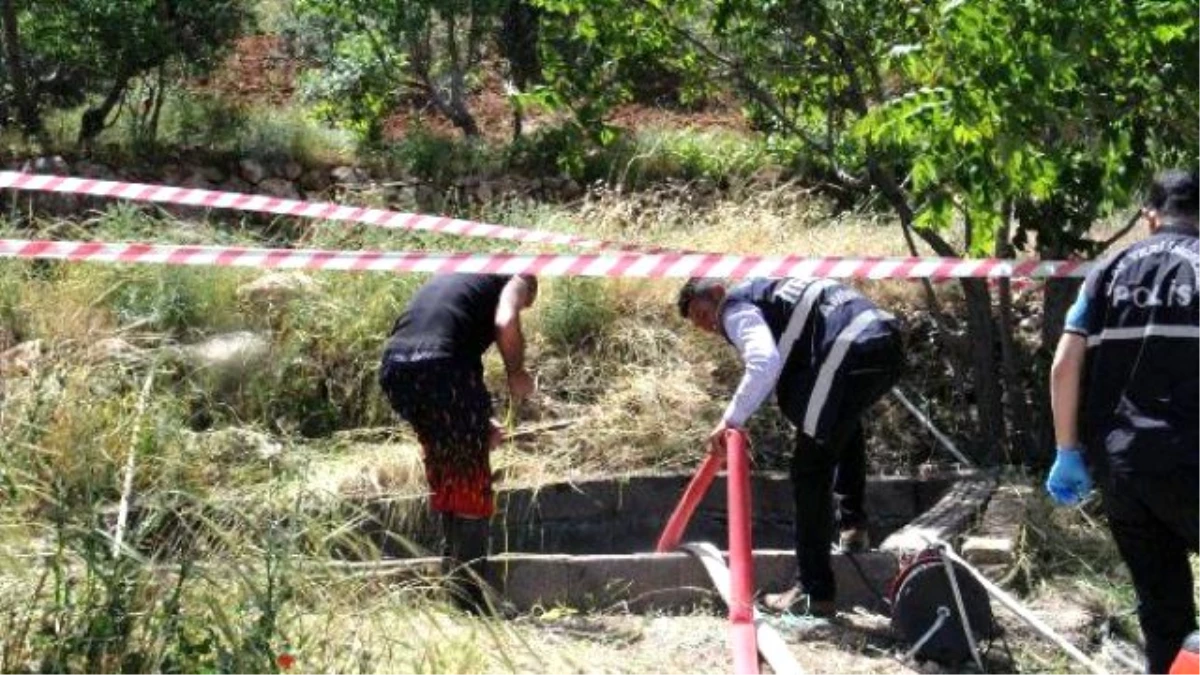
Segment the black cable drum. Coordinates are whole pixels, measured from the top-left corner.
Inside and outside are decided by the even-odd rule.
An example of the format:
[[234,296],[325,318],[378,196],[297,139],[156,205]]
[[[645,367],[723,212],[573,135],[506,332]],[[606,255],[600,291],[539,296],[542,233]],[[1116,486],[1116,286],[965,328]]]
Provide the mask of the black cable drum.
[[[943,625],[917,652],[918,657],[950,665],[958,664],[972,659],[970,645],[964,630],[946,566],[940,553],[934,550],[924,552],[895,578],[891,593],[893,630],[910,645],[914,645],[937,623],[939,607],[945,607],[950,613]],[[995,626],[989,597],[986,590],[967,570],[957,563],[951,563],[976,644],[981,640],[989,640],[994,636]]]

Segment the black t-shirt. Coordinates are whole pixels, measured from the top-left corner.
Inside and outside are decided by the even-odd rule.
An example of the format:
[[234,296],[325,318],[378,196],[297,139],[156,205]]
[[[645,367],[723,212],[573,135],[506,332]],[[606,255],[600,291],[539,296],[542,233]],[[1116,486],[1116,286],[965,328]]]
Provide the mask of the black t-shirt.
[[395,323],[386,351],[386,358],[395,362],[416,362],[447,358],[476,363],[495,340],[495,317],[502,290],[512,277],[503,275],[477,274],[450,274],[436,276],[418,290],[403,313]]
[[1200,258],[1196,230],[1165,226],[1153,236],[1131,246],[1095,268],[1086,279],[1078,299],[1068,314],[1065,331],[1087,338],[1082,430],[1091,460],[1112,471],[1160,473],[1183,469],[1195,471],[1200,455],[1200,396],[1200,302],[1196,288]]

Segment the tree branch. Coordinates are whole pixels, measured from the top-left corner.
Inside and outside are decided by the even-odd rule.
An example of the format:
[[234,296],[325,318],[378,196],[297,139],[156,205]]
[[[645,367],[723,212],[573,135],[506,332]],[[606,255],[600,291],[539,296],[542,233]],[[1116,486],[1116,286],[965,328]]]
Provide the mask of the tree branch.
[[1106,250],[1117,241],[1121,239],[1133,229],[1139,221],[1143,213],[1138,209],[1128,220],[1124,226],[1115,234],[1102,242],[1098,242],[1100,248],[1099,252]]

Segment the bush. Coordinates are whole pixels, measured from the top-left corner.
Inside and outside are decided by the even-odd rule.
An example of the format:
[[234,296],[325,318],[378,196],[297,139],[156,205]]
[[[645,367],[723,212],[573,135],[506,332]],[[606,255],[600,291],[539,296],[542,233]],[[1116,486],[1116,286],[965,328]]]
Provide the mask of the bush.
[[583,278],[562,278],[546,284],[545,299],[537,301],[540,306],[538,330],[543,339],[554,349],[567,353],[593,346],[602,338],[616,315],[602,280]]

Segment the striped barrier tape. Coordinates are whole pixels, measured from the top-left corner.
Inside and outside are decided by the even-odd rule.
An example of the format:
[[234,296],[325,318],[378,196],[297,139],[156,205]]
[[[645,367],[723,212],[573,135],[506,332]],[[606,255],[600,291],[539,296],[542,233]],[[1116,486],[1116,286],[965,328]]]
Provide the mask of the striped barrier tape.
[[[392,229],[419,231],[535,244],[568,246],[606,251],[641,252],[650,255],[668,256],[672,254],[717,257],[727,261],[731,256],[665,249],[613,242],[548,231],[509,227],[466,220],[320,202],[310,202],[241,193],[6,171],[0,171],[0,188],[71,194],[198,207],[216,208],[364,224]],[[1079,276],[1080,263],[1065,261],[1036,261],[1020,262],[991,259],[973,260],[907,258],[903,259],[839,258],[802,259],[793,257],[775,257],[778,263],[765,262],[772,257],[741,256],[748,260],[761,261],[766,268],[790,268],[805,260],[819,271],[813,275],[806,267],[804,276],[832,276],[874,278],[929,278],[942,282],[963,277],[1017,278]],[[604,261],[572,261],[567,268],[576,270],[576,264],[605,266]],[[343,258],[350,252],[321,252],[329,254],[318,257]],[[852,271],[844,274],[846,268],[831,269],[836,262],[847,263]],[[616,273],[595,276],[659,276]],[[263,259],[275,260],[284,253],[272,253]],[[442,266],[446,263],[426,262],[421,267]],[[446,254],[445,259],[458,259],[462,254]],[[476,264],[488,263],[464,263],[467,269]],[[406,254],[406,261],[418,254]]]
[[420,231],[456,236],[473,237],[533,244],[570,246],[581,249],[625,250],[629,251],[642,250],[653,253],[665,253],[666,249],[611,242],[555,232],[510,227],[452,218],[342,205],[325,202],[311,202],[267,196],[150,184],[122,182],[6,171],[0,171],[0,188],[81,195],[185,206],[254,212],[330,221],[357,223],[390,229]]
[[364,251],[258,248],[161,244],[1,239],[0,258],[47,259],[54,260],[279,269],[391,272],[532,274],[546,276],[573,276],[643,278],[675,278],[698,277],[735,278],[763,277],[893,279],[1018,278],[1079,277],[1085,275],[1091,263],[1068,261],[1026,261],[987,259],[859,257],[809,258],[799,256],[613,252],[585,254],[441,253],[398,251]]

